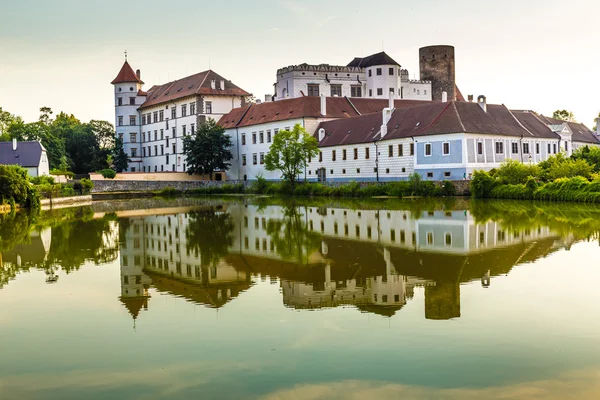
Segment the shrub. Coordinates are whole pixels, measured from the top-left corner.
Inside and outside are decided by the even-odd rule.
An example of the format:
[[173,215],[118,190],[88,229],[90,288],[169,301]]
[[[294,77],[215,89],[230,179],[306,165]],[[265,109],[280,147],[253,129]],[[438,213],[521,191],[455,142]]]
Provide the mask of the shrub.
[[94,184],[90,179],[84,178],[79,181],[81,186],[82,192],[84,193],[88,193],[93,189],[94,185]]
[[487,198],[491,196],[492,191],[497,184],[496,179],[491,176],[488,172],[484,171],[474,171],[470,186],[473,197],[478,198]]
[[541,175],[541,170],[539,166],[535,165],[527,165],[515,160],[510,159],[503,162],[500,167],[496,171],[494,177],[502,183],[509,184],[524,184],[529,176],[538,177]]
[[252,182],[252,183],[249,188],[248,187],[249,192],[259,194],[265,194],[268,190],[269,186],[269,182],[262,175],[258,175],[256,181]]
[[49,176],[36,176],[38,177],[34,177],[30,178],[31,183],[35,185],[47,184],[51,184],[51,185],[55,184],[55,180],[53,177]]
[[176,189],[172,187],[166,187],[158,192],[159,195],[162,196],[168,197],[169,196],[174,196],[178,195],[182,193],[181,191]]
[[442,194],[445,196],[455,196],[456,194],[456,188],[452,182],[448,181],[444,181],[443,183],[442,190]]
[[49,171],[51,175],[60,176],[64,176],[70,179],[72,179],[75,175],[73,172],[69,171],[61,170],[57,169],[53,169]]
[[60,191],[60,196],[64,197],[68,197],[75,196],[76,193],[75,192],[74,186],[70,184],[67,184],[63,186]]
[[99,171],[98,172],[106,179],[111,179],[115,178],[116,174],[116,173],[114,170],[110,169],[104,169]]

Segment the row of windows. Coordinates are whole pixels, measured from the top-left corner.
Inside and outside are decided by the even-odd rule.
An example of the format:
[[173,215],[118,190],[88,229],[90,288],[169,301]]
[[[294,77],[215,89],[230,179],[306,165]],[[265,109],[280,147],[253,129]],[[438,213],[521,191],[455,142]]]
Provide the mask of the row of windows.
[[[165,117],[164,114],[164,110],[160,110],[150,113],[142,114],[142,125],[160,122],[164,121]],[[186,117],[188,114],[188,104],[184,104],[180,106],[180,117]],[[208,101],[204,103],[205,114],[212,114],[212,102]],[[196,103],[189,103],[189,115],[196,115]],[[177,119],[177,108],[172,106],[171,111],[171,119]]]
[[[379,68],[375,68],[376,75],[379,76],[383,75],[383,68],[377,67]],[[389,67],[388,70],[388,75],[393,76],[395,72],[395,68],[393,67]],[[368,76],[371,77],[372,75],[373,69],[369,69],[368,72]],[[399,68],[397,71],[398,76],[399,75],[401,75],[401,71]]]
[[[261,165],[265,163],[264,162],[265,153],[263,152],[259,153],[253,153],[252,156],[252,161],[253,165],[257,165],[259,159]],[[246,154],[242,154],[242,164],[243,166],[247,165],[247,158]]]
[[[265,143],[265,137],[266,139],[266,143],[272,143],[272,134],[270,129],[265,131],[253,132],[251,135],[252,144],[257,144],[257,139],[259,144]],[[247,144],[246,133],[241,133],[241,145],[243,146]],[[275,136],[279,132],[279,128],[273,129],[273,133]],[[286,126],[285,130],[289,130],[290,128]],[[264,135],[266,131],[266,136]]]
[[[356,168],[356,173],[358,174],[362,173],[360,168]],[[402,167],[400,172],[404,173],[406,172],[406,168]],[[331,174],[329,175],[334,175],[334,169],[330,169],[329,173]],[[386,168],[385,173],[388,174],[390,173],[390,168]],[[377,168],[373,168],[373,172],[377,174],[378,169]],[[319,175],[319,169],[315,170],[315,175]],[[346,169],[342,169],[342,174],[346,174]],[[312,175],[312,170],[309,170],[307,174]],[[325,171],[324,167],[322,170]]]
[[[158,145],[154,145],[154,154],[152,154],[152,146],[142,147],[143,157],[147,157],[146,156],[150,157],[154,156],[165,155],[164,153],[165,149],[165,145],[160,144],[160,155],[158,151],[159,147]],[[176,145],[177,144],[173,143],[171,148],[172,150],[172,154],[177,154],[176,149]],[[167,163],[168,165],[169,161],[169,154],[167,154],[166,164]],[[167,152],[168,150],[168,142],[167,144]],[[136,149],[131,149],[134,150]]]
[[[500,141],[495,141],[495,154],[504,154],[504,142]],[[442,155],[450,155],[450,144],[447,142],[442,142]],[[476,144],[476,149],[477,155],[483,155],[484,151],[483,142],[479,140]],[[432,143],[426,143],[424,149],[424,156],[432,156]],[[548,154],[557,153],[557,143],[548,143]],[[511,154],[519,154],[519,144],[516,142],[511,142]],[[522,150],[523,154],[530,154],[530,143],[522,143]],[[540,154],[540,143],[535,143],[535,154]],[[568,143],[565,142],[565,150],[568,150]]]
[[[130,97],[129,100],[129,105],[136,105],[136,97]],[[119,106],[123,106],[123,99],[122,97],[118,97],[117,100],[117,105]]]
[[[397,148],[397,156],[400,157],[404,156],[403,144],[398,144],[397,146],[391,145],[388,146],[388,157],[394,157],[394,149]],[[337,161],[337,150],[331,150],[331,161]],[[370,148],[366,146],[364,150],[365,159],[370,159]],[[353,157],[356,161],[359,157],[359,149],[354,147],[353,152]],[[347,149],[342,149],[341,151],[342,157],[342,161],[347,160]],[[414,143],[409,143],[409,155],[414,155]],[[323,162],[323,153],[319,151],[319,162]],[[309,162],[313,161],[309,156]]]
[[[135,115],[130,115],[129,118],[129,125],[132,126],[136,126],[137,124],[137,119]],[[117,121],[118,126],[123,126],[124,124],[124,117],[122,116],[118,116],[118,123]]]
[[[320,96],[320,84],[307,84],[307,95],[316,97]],[[342,85],[338,84],[330,84],[330,97],[338,96],[342,96]],[[359,85],[351,85],[351,97],[362,97],[362,87]],[[376,90],[377,96],[383,96],[383,88],[377,88]],[[413,88],[413,92],[414,92],[418,95],[422,94],[420,89]],[[403,97],[403,89],[399,87],[397,93]],[[369,97],[373,97],[373,89],[369,89]],[[393,94],[396,92],[394,88],[390,88],[389,92]],[[423,94],[427,96],[427,90],[423,90]],[[283,97],[286,97],[285,88]]]

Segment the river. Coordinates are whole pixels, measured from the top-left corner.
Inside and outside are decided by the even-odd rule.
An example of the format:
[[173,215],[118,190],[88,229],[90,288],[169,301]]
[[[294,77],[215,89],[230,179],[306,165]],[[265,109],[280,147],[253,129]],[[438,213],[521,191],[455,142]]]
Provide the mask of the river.
[[573,204],[454,200],[279,200],[268,198],[154,200],[150,199],[108,202],[35,214],[0,214],[0,398],[5,399],[331,399],[412,398],[443,399],[600,399],[600,246],[600,206]]

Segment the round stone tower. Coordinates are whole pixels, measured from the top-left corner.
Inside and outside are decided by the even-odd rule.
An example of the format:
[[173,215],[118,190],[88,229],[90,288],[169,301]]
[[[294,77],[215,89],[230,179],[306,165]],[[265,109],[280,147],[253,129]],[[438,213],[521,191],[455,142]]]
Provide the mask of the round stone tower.
[[432,100],[437,101],[442,101],[442,92],[447,92],[448,97],[448,101],[452,101],[456,100],[455,72],[455,51],[453,46],[443,45],[437,45],[420,48],[419,52],[420,66],[420,80],[427,80],[432,82]]

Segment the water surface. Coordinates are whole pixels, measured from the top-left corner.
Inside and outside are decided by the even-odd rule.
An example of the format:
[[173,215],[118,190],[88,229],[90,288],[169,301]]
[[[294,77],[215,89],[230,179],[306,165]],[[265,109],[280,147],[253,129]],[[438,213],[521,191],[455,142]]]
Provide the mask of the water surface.
[[89,207],[51,211],[35,216],[20,213],[0,216],[0,399],[217,398],[221,399],[414,398],[590,399],[600,397],[599,297],[600,207],[574,204],[539,204],[512,202],[426,201],[313,201],[182,199],[174,201],[146,200],[95,204]]

